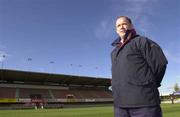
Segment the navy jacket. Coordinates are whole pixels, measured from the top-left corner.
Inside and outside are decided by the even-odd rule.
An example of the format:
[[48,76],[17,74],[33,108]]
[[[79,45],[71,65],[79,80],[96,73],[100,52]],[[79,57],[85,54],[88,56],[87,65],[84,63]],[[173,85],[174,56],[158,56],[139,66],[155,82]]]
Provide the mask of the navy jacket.
[[112,89],[114,101],[114,105],[117,107],[141,107],[158,105],[160,104],[158,88],[160,85],[164,75],[166,69],[167,61],[167,60],[160,47],[160,46],[151,40],[141,36],[136,35],[136,36],[123,46],[121,47],[117,46],[119,39],[114,42],[113,45],[115,47],[111,54],[112,66]]

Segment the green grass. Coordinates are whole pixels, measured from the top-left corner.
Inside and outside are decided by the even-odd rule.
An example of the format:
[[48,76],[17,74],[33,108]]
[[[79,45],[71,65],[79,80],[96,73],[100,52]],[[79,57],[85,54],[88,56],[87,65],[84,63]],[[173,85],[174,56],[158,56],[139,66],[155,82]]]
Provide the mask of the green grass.
[[[77,108],[73,108],[55,109],[48,109],[40,110],[42,109],[36,110],[0,110],[0,117],[113,117],[113,107],[111,106],[107,106],[103,107],[95,107]],[[162,104],[163,116],[166,117],[179,117],[180,115],[180,104],[173,104],[175,105],[169,104]]]
[[180,104],[162,104],[163,117],[180,117]]

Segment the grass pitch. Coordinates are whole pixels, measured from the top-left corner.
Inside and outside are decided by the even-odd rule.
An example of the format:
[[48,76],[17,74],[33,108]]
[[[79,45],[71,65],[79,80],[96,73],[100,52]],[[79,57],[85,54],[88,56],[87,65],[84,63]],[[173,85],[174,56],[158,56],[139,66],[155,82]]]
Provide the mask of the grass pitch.
[[[36,110],[0,110],[0,117],[113,117],[113,107],[111,106],[106,106],[102,107],[93,107],[77,108],[73,108],[55,109],[46,109],[40,110],[42,109]],[[162,104],[163,116],[164,117],[180,117],[180,104]]]
[[163,104],[161,105],[163,113],[163,117],[180,117],[180,104]]

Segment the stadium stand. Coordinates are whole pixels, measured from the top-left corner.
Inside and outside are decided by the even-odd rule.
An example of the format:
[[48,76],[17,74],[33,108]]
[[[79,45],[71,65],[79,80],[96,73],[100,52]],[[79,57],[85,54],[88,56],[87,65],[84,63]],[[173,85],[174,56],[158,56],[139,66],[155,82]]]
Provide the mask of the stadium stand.
[[41,73],[35,72],[21,71],[5,69],[1,69],[0,72],[0,109],[3,108],[29,108],[55,108],[53,107],[60,108],[67,106],[65,105],[92,103],[113,103],[112,94],[108,89],[111,84],[110,79],[104,78],[98,78],[81,76],[77,76],[57,74]]
[[14,88],[9,88],[1,87],[0,90],[0,98],[15,98],[16,89]]
[[19,91],[19,98],[29,98],[33,97],[33,94],[35,96],[40,95],[37,97],[40,97],[44,99],[50,99],[51,97],[48,91],[49,90],[43,89],[38,89],[24,88],[20,88]]

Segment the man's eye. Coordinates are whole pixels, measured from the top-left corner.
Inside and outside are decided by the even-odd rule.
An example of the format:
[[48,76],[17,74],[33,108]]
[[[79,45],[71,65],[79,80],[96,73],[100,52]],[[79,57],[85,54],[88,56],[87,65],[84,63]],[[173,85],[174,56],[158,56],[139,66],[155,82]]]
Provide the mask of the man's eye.
[[117,25],[117,27],[125,26],[129,25],[126,23],[121,24]]
[[126,23],[121,24],[126,26],[128,24]]

